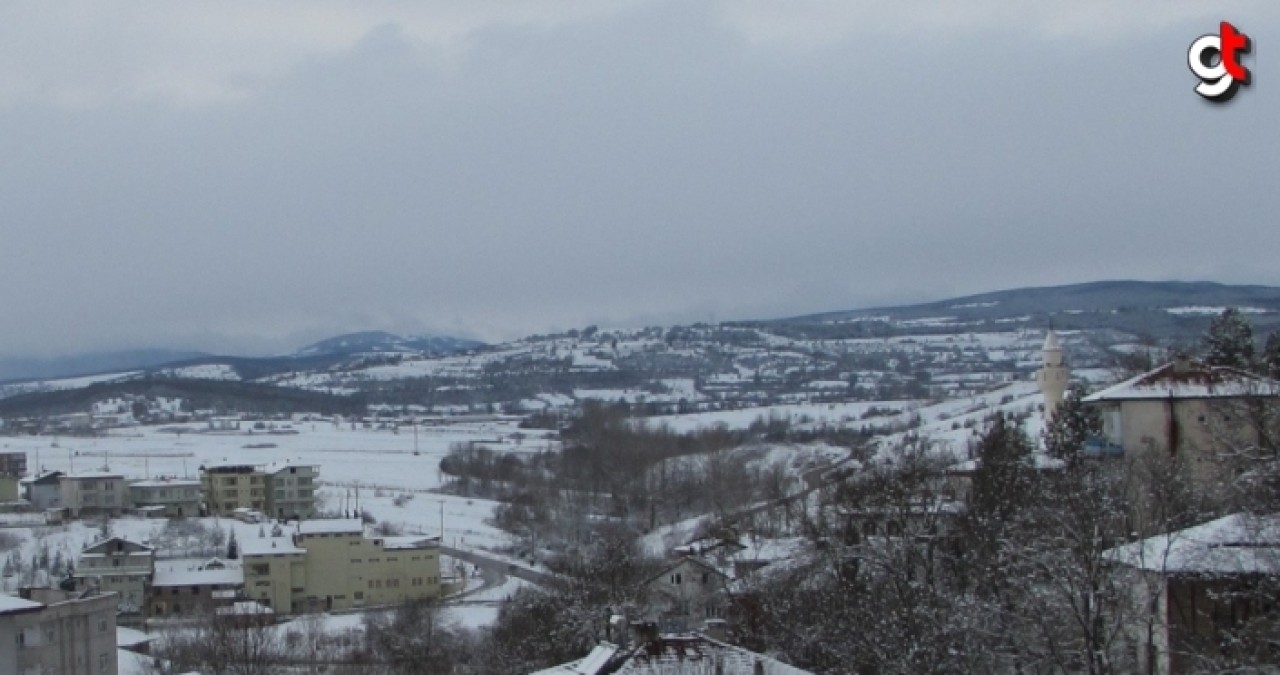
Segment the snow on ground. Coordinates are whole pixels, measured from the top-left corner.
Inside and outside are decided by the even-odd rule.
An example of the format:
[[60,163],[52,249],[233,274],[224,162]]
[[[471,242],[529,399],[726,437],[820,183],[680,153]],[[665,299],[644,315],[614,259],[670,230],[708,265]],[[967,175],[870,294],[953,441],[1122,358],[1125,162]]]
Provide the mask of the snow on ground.
[[[1220,315],[1228,308],[1224,306],[1182,306],[1166,308],[1165,311],[1171,314],[1180,315]],[[1272,310],[1254,307],[1236,307],[1235,309],[1244,314],[1258,314],[1271,313]]]
[[[285,460],[319,466],[322,509],[351,511],[358,507],[414,533],[439,534],[442,503],[444,514],[444,532],[448,543],[471,547],[502,547],[508,542],[505,533],[483,522],[490,517],[496,502],[428,493],[444,481],[438,465],[453,443],[481,442],[501,450],[535,451],[552,447],[545,438],[517,440],[512,435],[523,432],[512,422],[490,422],[419,428],[416,456],[412,432],[394,433],[320,422],[294,424],[295,435],[199,433],[167,433],[150,426],[95,438],[13,437],[0,438],[0,451],[27,451],[31,466],[64,471],[84,471],[108,466],[130,478],[169,476],[199,478],[199,467],[206,462],[223,461],[263,464]],[[412,495],[396,506],[397,495]]]
[[232,366],[225,364],[209,364],[166,369],[160,374],[181,378],[218,380],[241,380],[239,374]]
[[872,401],[860,402],[793,404],[699,413],[646,417],[643,424],[651,428],[657,428],[664,425],[674,432],[683,433],[712,428],[721,425],[732,430],[744,430],[759,419],[769,420],[774,419],[786,420],[794,424],[808,423],[850,427],[882,423],[896,416],[863,418],[872,408],[902,413],[911,410],[919,402],[907,401]]

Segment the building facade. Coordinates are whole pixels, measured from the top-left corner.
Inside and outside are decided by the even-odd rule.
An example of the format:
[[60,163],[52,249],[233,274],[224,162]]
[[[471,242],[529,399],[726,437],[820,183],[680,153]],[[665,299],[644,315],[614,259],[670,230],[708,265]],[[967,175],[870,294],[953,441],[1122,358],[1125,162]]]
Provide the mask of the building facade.
[[394,604],[417,599],[435,598],[441,595],[440,561],[438,539],[422,537],[381,537],[368,535],[360,520],[303,520],[288,534],[241,541],[244,562],[246,594],[281,614],[334,610]]
[[21,589],[20,597],[0,596],[0,672],[18,675],[38,674],[81,675],[113,675],[117,674],[116,625],[115,617],[117,602],[113,594],[92,594],[70,593],[55,589]]
[[73,576],[77,589],[112,593],[117,596],[119,613],[126,617],[141,617],[145,604],[147,589],[155,570],[154,551],[151,547],[119,537],[111,537],[87,547],[79,556]]
[[157,564],[147,601],[148,617],[179,616],[189,616],[231,606],[244,595],[244,577],[240,562],[214,558],[209,560],[165,560]]
[[133,482],[129,484],[129,501],[131,507],[157,517],[176,518],[196,516],[200,514],[202,481],[172,478],[159,478]]
[[315,515],[315,494],[319,472],[317,466],[287,462],[279,462],[265,465],[227,464],[206,465],[201,468],[204,499],[209,513],[230,516],[238,509],[250,509],[278,519],[305,519]]
[[267,493],[266,478],[253,464],[209,464],[201,467],[201,479],[204,501],[208,513],[229,516],[238,508],[246,508],[262,512],[266,507]]
[[105,471],[63,475],[58,479],[63,507],[71,517],[102,515],[118,516],[128,505],[128,487],[123,475]]
[[63,505],[60,479],[63,474],[59,471],[48,471],[37,475],[29,476],[21,480],[25,499],[37,510],[61,509]]
[[318,467],[314,465],[307,465],[284,462],[267,465],[259,468],[266,480],[267,490],[266,512],[270,517],[291,520],[312,518],[315,513],[315,493],[318,476]]

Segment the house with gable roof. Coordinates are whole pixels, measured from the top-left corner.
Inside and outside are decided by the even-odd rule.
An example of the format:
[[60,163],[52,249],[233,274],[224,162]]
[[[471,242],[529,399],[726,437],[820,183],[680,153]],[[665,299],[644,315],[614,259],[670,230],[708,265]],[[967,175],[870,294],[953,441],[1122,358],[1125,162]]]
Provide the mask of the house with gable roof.
[[77,589],[84,590],[88,589],[117,594],[118,609],[122,623],[129,623],[130,618],[141,619],[145,605],[147,592],[155,572],[154,551],[152,547],[120,537],[109,537],[87,547],[80,553],[73,576]]
[[[1197,654],[1230,655],[1231,650],[1242,646],[1227,638],[1254,619],[1275,619],[1275,583],[1280,580],[1280,514],[1260,515],[1237,513],[1188,528],[1139,540],[1107,551],[1103,556],[1112,564],[1129,571],[1128,620],[1125,631],[1139,659],[1140,672],[1164,675],[1192,670]],[[1269,587],[1272,593],[1258,592]]]
[[1230,367],[1212,366],[1187,358],[1178,359],[1085,397],[1084,402],[1098,411],[1103,419],[1103,436],[1090,445],[1094,455],[1132,455],[1157,452],[1188,459],[1196,477],[1205,480],[1218,476],[1220,463],[1215,461],[1223,449],[1224,441],[1257,442],[1257,436],[1249,426],[1248,415],[1251,407],[1280,399],[1280,382]]
[[641,593],[645,618],[656,623],[666,632],[685,632],[701,628],[707,620],[724,619],[729,603],[728,591],[732,579],[729,574],[701,558],[689,556],[676,561],[641,583]]

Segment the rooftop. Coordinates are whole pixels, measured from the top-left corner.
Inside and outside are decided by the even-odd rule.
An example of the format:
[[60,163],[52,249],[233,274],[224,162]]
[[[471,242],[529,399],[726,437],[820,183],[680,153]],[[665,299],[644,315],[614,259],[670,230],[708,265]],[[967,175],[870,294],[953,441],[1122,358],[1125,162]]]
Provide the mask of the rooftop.
[[19,597],[8,595],[0,595],[0,615],[37,611],[45,606],[41,603],[30,601]]
[[1201,362],[1184,360],[1168,363],[1088,396],[1083,401],[1090,402],[1133,400],[1231,398],[1280,395],[1280,382],[1233,368],[1207,365]]
[[130,487],[200,487],[202,483],[198,480],[192,479],[165,479],[150,479],[131,482]]
[[1141,569],[1168,574],[1280,574],[1280,514],[1261,516],[1237,513],[1169,534],[1155,536],[1111,549],[1105,553],[1106,559]]
[[301,555],[306,553],[305,549],[295,546],[290,535],[275,537],[247,537],[238,540],[241,556],[276,555]]
[[243,569],[238,561],[233,561],[189,559],[185,560],[165,560],[156,562],[152,587],[174,587],[204,585],[243,585],[244,581]]
[[327,534],[364,534],[364,523],[359,519],[321,519],[319,520],[305,520],[298,523],[298,533],[304,535]]

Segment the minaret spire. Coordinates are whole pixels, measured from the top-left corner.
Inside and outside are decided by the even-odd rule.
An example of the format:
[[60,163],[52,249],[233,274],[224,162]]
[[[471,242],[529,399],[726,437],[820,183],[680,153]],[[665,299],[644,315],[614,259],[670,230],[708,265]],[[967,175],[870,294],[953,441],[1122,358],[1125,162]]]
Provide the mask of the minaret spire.
[[1044,398],[1044,408],[1046,420],[1051,419],[1063,400],[1069,376],[1069,369],[1065,361],[1061,344],[1058,336],[1051,323],[1046,335],[1042,350],[1042,367],[1037,373],[1037,381]]

